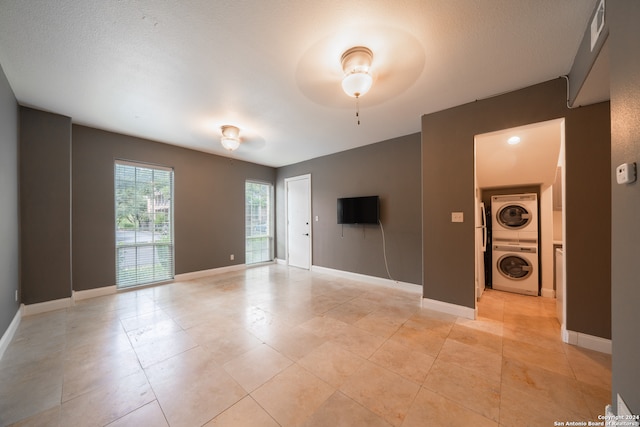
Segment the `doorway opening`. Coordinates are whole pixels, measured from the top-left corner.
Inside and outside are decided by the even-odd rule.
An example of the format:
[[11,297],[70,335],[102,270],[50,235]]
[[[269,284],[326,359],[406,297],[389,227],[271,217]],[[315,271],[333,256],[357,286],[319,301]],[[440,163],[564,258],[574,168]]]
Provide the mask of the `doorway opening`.
[[[565,253],[566,249],[565,220],[565,160],[564,149],[565,141],[564,118],[497,131],[475,136],[474,189],[476,212],[476,265],[475,286],[477,299],[481,298],[484,287],[491,287],[496,275],[501,273],[497,261],[507,252],[522,251],[525,246],[530,253],[519,256],[525,260],[530,259],[525,269],[538,269],[538,295],[556,298],[559,322],[565,327],[566,303],[564,299],[566,279]],[[503,240],[497,248],[492,228],[495,222],[495,206],[492,213],[492,200],[500,200],[507,195],[520,195],[533,194],[537,200],[538,231],[534,233],[499,231],[497,236]],[[486,251],[482,252],[483,245],[481,229],[485,223],[487,227]],[[483,203],[487,213],[482,224],[481,211]],[[513,277],[514,290],[518,288],[518,277]],[[510,280],[502,275],[499,280]],[[537,255],[530,254],[535,250]]]

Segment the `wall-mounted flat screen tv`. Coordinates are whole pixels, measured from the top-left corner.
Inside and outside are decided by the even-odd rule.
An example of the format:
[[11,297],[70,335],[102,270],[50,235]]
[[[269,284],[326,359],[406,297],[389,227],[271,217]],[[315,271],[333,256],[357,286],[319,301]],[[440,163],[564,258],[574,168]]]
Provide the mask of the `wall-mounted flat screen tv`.
[[379,196],[368,196],[366,197],[361,197],[341,198],[337,199],[337,224],[378,224],[379,220]]

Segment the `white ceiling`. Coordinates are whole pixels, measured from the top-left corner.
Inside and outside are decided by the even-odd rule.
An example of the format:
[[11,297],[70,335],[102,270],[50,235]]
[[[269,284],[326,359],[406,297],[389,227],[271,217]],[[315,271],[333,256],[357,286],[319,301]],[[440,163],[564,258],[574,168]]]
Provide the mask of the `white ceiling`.
[[[561,161],[560,157],[563,135],[563,119],[558,119],[479,135],[475,136],[476,176],[476,188],[491,188],[513,186],[542,185],[544,187],[554,184],[557,168]],[[513,136],[520,137],[520,143],[513,145],[508,144],[508,139]]]
[[[46,1],[0,0],[0,62],[20,104],[69,116],[77,123],[277,167],[420,131],[422,115],[568,74],[596,0],[397,0],[393,1],[211,0],[168,1],[164,0],[50,0]],[[354,45],[365,45],[373,51],[374,86],[360,101],[361,126],[355,123],[355,101],[341,91],[340,55]],[[245,141],[239,150],[229,155],[219,144],[220,128],[224,123],[239,126]]]

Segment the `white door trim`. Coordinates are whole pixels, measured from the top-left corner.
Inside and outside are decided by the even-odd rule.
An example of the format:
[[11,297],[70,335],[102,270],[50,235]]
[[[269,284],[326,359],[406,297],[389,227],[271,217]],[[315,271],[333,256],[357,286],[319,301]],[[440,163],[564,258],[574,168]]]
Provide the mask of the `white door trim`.
[[312,244],[313,235],[312,216],[312,206],[311,183],[311,174],[306,174],[284,179],[285,200],[285,246],[286,262],[289,266],[289,216],[288,203],[289,205],[288,194],[288,186],[291,181],[304,180],[308,180],[308,193],[309,219],[308,217],[309,227],[309,268],[310,270],[313,263]]

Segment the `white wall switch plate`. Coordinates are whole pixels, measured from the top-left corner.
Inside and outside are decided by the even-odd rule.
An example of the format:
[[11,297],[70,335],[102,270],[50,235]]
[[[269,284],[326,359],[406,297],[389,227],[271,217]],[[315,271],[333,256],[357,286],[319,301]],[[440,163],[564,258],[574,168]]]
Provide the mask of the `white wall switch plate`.
[[458,222],[460,223],[464,221],[463,212],[452,212],[451,215],[451,222]]

